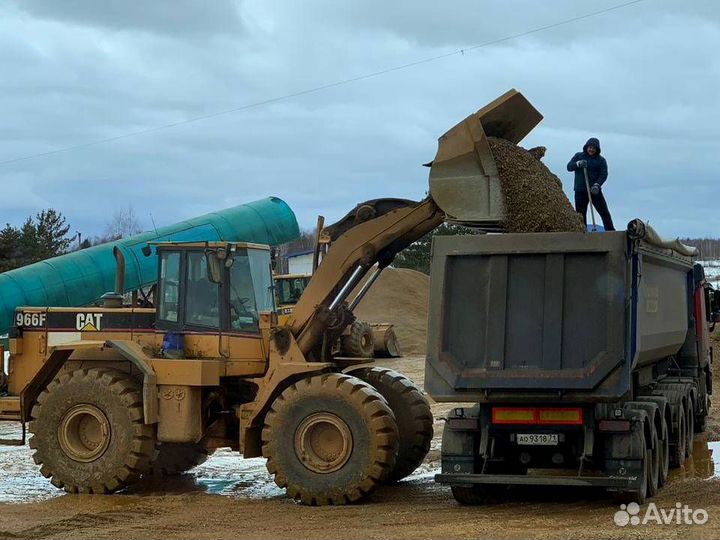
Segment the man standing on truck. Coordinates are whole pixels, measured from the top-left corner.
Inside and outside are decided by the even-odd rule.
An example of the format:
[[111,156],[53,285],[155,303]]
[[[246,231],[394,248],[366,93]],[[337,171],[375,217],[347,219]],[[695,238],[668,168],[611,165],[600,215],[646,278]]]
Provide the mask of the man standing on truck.
[[[593,137],[586,142],[582,151],[574,154],[567,166],[568,171],[575,173],[574,184],[575,210],[583,216],[583,221],[587,224],[587,209],[590,202],[590,194],[592,199],[592,203],[599,213],[606,231],[611,231],[615,230],[607,204],[602,192],[602,186],[607,179],[608,173],[607,163],[604,157],[600,155],[601,151],[599,140]],[[588,195],[585,179],[585,170],[587,174],[591,193]]]

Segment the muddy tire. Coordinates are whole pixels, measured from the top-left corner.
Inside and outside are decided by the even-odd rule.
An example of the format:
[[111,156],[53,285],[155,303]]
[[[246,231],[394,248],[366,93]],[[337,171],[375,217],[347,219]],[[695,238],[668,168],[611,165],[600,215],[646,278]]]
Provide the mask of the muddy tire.
[[175,475],[183,473],[207,461],[210,452],[201,444],[184,443],[160,443],[157,448],[155,457],[152,462],[151,474],[158,477]]
[[373,388],[364,381],[349,375],[331,373],[306,378],[288,387],[273,403],[266,416],[262,432],[263,456],[267,458],[267,467],[279,487],[286,488],[288,496],[309,505],[345,504],[355,502],[367,496],[386,480],[395,463],[398,447],[398,428],[393,414],[385,399]]
[[469,487],[463,486],[451,486],[452,495],[459,504],[467,506],[477,506],[492,503],[497,501],[498,493],[498,486],[477,484]]
[[654,446],[654,448],[648,448],[646,456],[649,462],[647,478],[647,496],[652,497],[656,496],[659,490],[660,484],[660,474],[662,454],[662,450],[657,432],[653,427],[651,436],[652,438],[650,446]]
[[695,419],[693,402],[688,398],[688,408],[686,412],[687,415],[686,420],[686,432],[687,430],[685,454],[686,458],[692,457],[693,451],[695,429],[695,425],[694,420]]
[[686,438],[687,434],[685,421],[686,421],[685,407],[681,403],[678,407],[677,421],[678,419],[678,428],[673,433],[671,444],[670,462],[672,467],[679,467],[684,463],[686,454]]
[[351,373],[373,386],[387,401],[395,416],[399,430],[399,448],[396,464],[388,476],[388,482],[396,482],[410,475],[423,461],[428,453],[433,435],[433,416],[428,402],[420,390],[409,378],[389,368],[366,368]]
[[344,335],[340,337],[341,354],[351,357],[366,358],[372,358],[374,351],[374,340],[372,328],[367,322],[356,320],[351,325],[349,335]]
[[659,440],[660,458],[660,467],[658,481],[659,487],[663,487],[667,482],[669,473],[670,455],[670,447],[669,443],[670,435],[670,427],[666,425],[665,417],[662,421],[662,432],[666,434],[665,438]]
[[125,373],[116,370],[93,368],[64,373],[54,379],[40,395],[31,413],[32,417],[29,428],[32,435],[29,442],[31,448],[35,450],[34,459],[44,477],[51,478],[52,484],[71,493],[112,493],[133,483],[149,470],[155,447],[155,427],[144,424],[142,398],[139,384]]

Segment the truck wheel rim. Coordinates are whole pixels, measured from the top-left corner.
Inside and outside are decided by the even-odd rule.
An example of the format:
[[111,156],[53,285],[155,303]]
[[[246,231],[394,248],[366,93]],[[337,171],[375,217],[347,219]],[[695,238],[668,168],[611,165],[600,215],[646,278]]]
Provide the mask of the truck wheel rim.
[[296,430],[294,441],[296,454],[305,467],[314,472],[325,474],[339,470],[346,464],[352,452],[353,442],[351,431],[345,422],[341,418],[331,413],[324,412],[313,414],[305,418]]
[[63,416],[58,429],[58,438],[60,446],[64,453],[73,460],[80,462],[91,462],[100,457],[108,447],[110,440],[110,425],[104,413],[97,407],[87,404],[81,404],[73,407]]

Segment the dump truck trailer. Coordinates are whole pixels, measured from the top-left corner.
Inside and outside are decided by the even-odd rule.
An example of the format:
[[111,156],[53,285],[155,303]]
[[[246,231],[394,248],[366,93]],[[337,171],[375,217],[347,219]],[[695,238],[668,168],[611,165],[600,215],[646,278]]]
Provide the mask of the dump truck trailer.
[[429,328],[425,383],[427,392],[438,402],[472,402],[473,406],[456,408],[447,419],[442,445],[442,471],[435,480],[450,485],[460,503],[479,504],[511,485],[603,486],[622,499],[641,503],[667,481],[668,466],[679,466],[692,451],[693,432],[703,431],[710,404],[712,354],[707,335],[714,316],[714,293],[705,281],[702,266],[693,262],[694,248],[662,241],[652,229],[635,219],[625,232],[437,236],[433,242]]

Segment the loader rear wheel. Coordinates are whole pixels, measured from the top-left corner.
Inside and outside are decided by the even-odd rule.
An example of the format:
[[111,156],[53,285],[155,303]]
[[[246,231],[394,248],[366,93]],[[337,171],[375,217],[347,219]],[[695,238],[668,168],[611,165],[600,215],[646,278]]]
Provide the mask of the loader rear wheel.
[[340,341],[341,349],[341,353],[350,357],[367,358],[373,357],[374,349],[374,341],[372,327],[365,321],[356,320],[352,323],[349,334],[341,336]]
[[395,464],[398,447],[398,428],[391,410],[384,398],[366,382],[349,375],[332,373],[306,378],[291,385],[274,401],[266,416],[262,434],[263,456],[267,458],[267,469],[274,477],[277,485],[286,489],[289,497],[310,505],[344,504],[357,501],[368,495],[384,482]]
[[155,476],[169,476],[183,473],[207,461],[209,455],[209,451],[204,445],[195,443],[162,443],[158,445],[155,457],[152,462],[152,468],[151,473]]
[[29,428],[32,435],[29,442],[31,448],[35,450],[34,461],[41,466],[40,472],[56,486],[72,493],[103,493],[114,492],[135,482],[149,469],[155,446],[155,427],[144,423],[142,398],[139,385],[125,373],[115,370],[93,368],[64,373],[53,380],[41,394],[31,412],[32,418]]
[[418,387],[409,379],[400,373],[390,369],[377,367],[378,368],[366,368],[351,373],[369,383],[386,399],[395,416],[399,430],[399,447],[397,461],[395,466],[388,476],[388,482],[399,481],[412,473],[421,464],[428,453],[433,435],[433,416],[428,402]]

